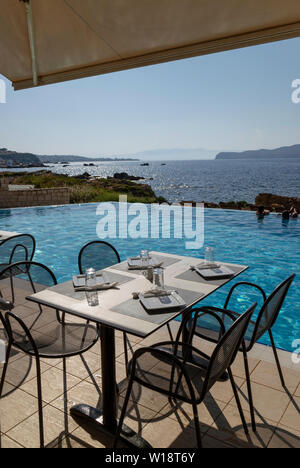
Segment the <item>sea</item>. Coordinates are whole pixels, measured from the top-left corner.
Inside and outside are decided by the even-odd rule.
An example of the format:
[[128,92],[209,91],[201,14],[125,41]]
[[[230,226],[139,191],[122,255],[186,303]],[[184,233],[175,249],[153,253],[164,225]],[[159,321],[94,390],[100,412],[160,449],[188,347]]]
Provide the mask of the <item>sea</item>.
[[[75,176],[86,172],[93,176],[107,177],[112,176],[117,172],[126,172],[130,175],[143,177],[147,180],[140,182],[151,185],[157,196],[162,196],[170,202],[189,201],[202,202],[245,201],[253,204],[258,193],[271,193],[285,196],[300,197],[300,157],[299,159],[253,160],[208,160],[156,161],[132,161],[94,162],[95,166],[85,166],[81,163],[72,163],[66,167],[62,165],[51,165],[48,169],[56,173]],[[141,166],[146,162],[150,166]]]

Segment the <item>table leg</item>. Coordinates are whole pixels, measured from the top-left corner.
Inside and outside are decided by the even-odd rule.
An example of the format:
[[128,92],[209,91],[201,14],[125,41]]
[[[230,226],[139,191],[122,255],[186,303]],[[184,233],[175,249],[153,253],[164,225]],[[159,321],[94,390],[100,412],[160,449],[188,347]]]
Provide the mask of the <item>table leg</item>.
[[[86,423],[86,428],[90,427],[97,431],[113,437],[116,433],[118,423],[117,416],[117,388],[115,358],[115,334],[114,329],[101,325],[101,353],[102,375],[102,411],[84,404],[80,404],[72,407],[70,411],[72,416],[81,420]],[[121,436],[129,445],[139,448],[152,448],[149,444],[132,430],[125,425],[123,425]]]

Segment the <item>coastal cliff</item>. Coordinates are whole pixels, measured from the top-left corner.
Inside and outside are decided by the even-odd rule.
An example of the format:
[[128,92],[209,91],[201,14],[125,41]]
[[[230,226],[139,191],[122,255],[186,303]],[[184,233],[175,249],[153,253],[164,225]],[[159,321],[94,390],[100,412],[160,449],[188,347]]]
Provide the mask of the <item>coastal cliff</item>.
[[226,160],[241,159],[239,160],[248,159],[283,159],[285,158],[300,159],[300,145],[299,144],[291,146],[282,147],[274,149],[268,149],[252,150],[241,152],[222,152],[218,154],[215,159],[218,160]]

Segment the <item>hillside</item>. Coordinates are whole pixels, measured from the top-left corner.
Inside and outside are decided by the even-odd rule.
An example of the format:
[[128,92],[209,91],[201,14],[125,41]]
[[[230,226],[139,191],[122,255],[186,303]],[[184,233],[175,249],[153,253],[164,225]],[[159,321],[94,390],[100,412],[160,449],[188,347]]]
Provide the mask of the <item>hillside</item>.
[[222,152],[216,155],[216,160],[235,159],[278,159],[291,158],[295,159],[300,158],[300,145],[292,145],[294,146],[282,147],[278,148],[269,150],[270,149],[251,150],[242,152]]
[[0,158],[6,162],[11,160],[13,164],[19,165],[21,164],[25,166],[27,165],[42,166],[46,163],[53,163],[51,164],[62,162],[70,163],[71,162],[84,162],[107,161],[136,161],[139,159],[131,158],[105,158],[101,157],[97,158],[90,158],[81,156],[67,155],[38,155],[30,153],[13,151],[6,148],[0,148]]
[[14,164],[18,165],[22,164],[23,165],[28,165],[41,166],[42,164],[40,160],[36,155],[29,153],[20,153],[13,151],[8,150],[5,148],[0,148],[0,159],[1,159],[6,162],[10,161]]

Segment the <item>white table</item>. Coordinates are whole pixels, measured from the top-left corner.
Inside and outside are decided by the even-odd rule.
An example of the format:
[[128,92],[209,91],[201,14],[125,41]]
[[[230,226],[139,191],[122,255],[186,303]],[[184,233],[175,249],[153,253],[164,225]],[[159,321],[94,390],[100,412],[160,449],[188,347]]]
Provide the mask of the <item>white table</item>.
[[[213,281],[207,281],[195,272],[190,270],[190,266],[197,266],[201,260],[197,258],[186,257],[158,252],[150,252],[160,261],[164,262],[166,287],[176,289],[186,302],[186,306],[179,310],[156,314],[148,314],[139,301],[132,298],[132,293],[149,290],[152,284],[143,276],[141,271],[128,271],[127,262],[110,267],[105,270],[109,280],[119,282],[119,290],[109,290],[99,293],[100,307],[89,307],[85,297],[85,293],[75,293],[71,281],[37,293],[26,298],[30,301],[80,317],[101,325],[102,367],[102,385],[103,407],[102,412],[86,405],[79,405],[71,409],[72,415],[83,417],[91,424],[107,434],[114,435],[117,427],[117,404],[115,390],[117,386],[115,368],[115,329],[140,337],[145,338],[180,315],[188,311],[196,304],[248,269],[245,265],[225,264],[234,271],[234,278]],[[128,437],[131,443],[141,446],[141,443],[137,436],[132,436],[132,430]]]

